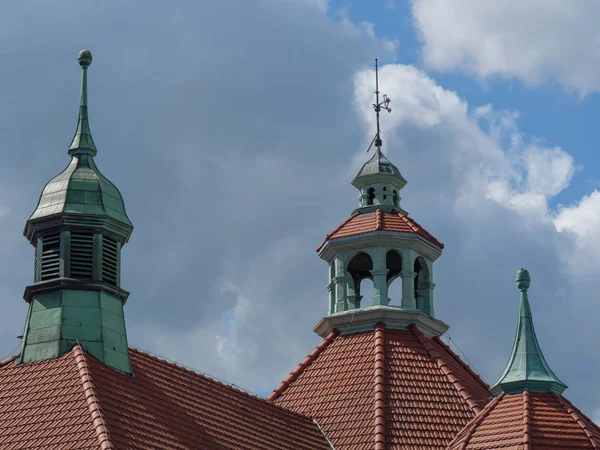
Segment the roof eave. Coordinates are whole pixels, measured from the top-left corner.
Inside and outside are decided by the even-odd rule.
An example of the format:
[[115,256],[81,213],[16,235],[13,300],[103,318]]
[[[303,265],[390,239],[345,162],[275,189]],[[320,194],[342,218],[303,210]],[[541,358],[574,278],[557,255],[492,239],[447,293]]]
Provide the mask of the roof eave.
[[331,239],[327,239],[317,250],[320,258],[330,263],[335,255],[340,252],[371,246],[379,246],[400,247],[410,249],[417,251],[432,262],[438,259],[442,252],[442,249],[417,233],[411,232],[378,231],[355,235]]

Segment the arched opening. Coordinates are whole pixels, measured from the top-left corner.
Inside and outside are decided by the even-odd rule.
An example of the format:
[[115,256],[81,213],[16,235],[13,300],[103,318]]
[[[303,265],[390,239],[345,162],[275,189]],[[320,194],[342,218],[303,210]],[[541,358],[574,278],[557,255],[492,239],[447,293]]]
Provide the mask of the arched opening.
[[414,271],[416,274],[414,281],[414,288],[416,304],[416,308],[427,314],[431,314],[431,305],[430,294],[427,288],[427,285],[429,281],[429,271],[426,263],[422,257],[418,257],[415,261],[414,266]]
[[373,188],[369,188],[367,192],[368,196],[367,197],[367,205],[372,205],[374,204],[375,194],[375,189]]
[[393,204],[397,206],[398,206],[399,199],[397,191],[394,188],[393,193]]
[[[388,270],[387,276],[388,294],[388,304],[401,305],[402,293],[402,282],[400,277],[400,273],[402,269],[402,259],[401,254],[394,250],[389,250],[386,255],[386,267]],[[398,278],[400,281],[393,283]]]
[[364,299],[363,306],[367,307],[371,306],[374,293],[374,284],[372,278],[363,278],[360,283],[360,293],[361,299]]
[[[349,262],[346,270],[350,278],[348,289],[348,308],[353,309],[360,308],[362,298],[367,295],[367,299],[372,298],[373,292],[372,274],[370,272],[373,268],[373,262],[371,258],[367,253],[361,252],[352,258]],[[365,279],[370,281],[363,283]]]
[[387,196],[386,193],[387,189],[384,185],[383,189],[384,193],[383,198],[384,202],[387,198]]

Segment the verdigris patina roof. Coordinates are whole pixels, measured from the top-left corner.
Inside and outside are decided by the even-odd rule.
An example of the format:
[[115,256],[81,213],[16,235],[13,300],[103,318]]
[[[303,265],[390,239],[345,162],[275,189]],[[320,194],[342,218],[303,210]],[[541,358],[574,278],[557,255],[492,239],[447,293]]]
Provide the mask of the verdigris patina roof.
[[58,214],[79,214],[91,216],[99,216],[114,219],[131,228],[132,224],[127,216],[123,199],[119,191],[114,184],[101,174],[96,165],[94,159],[97,150],[90,132],[87,107],[87,69],[91,63],[92,57],[90,51],[84,50],[79,54],[79,62],[83,69],[81,100],[77,128],[68,152],[72,159],[66,169],[48,183],[44,188],[37,206],[27,222],[34,221]]
[[398,168],[388,160],[378,147],[372,158],[365,163],[357,175],[357,177],[368,175],[383,173],[392,174],[402,176]]
[[127,216],[123,199],[119,191],[112,182],[102,175],[96,166],[93,157],[88,154],[73,155],[70,163],[64,171],[50,181],[44,188],[37,206],[29,220],[34,220],[61,213],[69,213],[107,216],[131,226],[131,222]]
[[527,294],[531,279],[528,271],[522,268],[517,272],[516,283],[520,293],[520,302],[519,319],[513,348],[506,368],[500,378],[492,388],[492,393],[497,395],[503,392],[508,394],[519,393],[525,390],[532,392],[553,392],[560,395],[567,387],[553,372],[546,361],[542,352],[536,336],[533,324],[531,311]]
[[406,181],[396,166],[389,161],[378,147],[374,154],[362,167],[356,176],[352,181],[352,185],[359,189],[366,185],[381,182],[386,183],[394,180],[395,185],[400,189],[406,185]]

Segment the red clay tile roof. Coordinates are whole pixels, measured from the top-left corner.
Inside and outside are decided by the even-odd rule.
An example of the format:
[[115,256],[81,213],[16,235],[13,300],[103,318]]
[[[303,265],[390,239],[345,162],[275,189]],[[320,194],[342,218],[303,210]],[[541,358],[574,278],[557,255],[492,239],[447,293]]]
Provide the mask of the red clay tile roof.
[[131,362],[135,377],[130,377],[110,369],[76,346],[72,351],[57,359],[17,366],[13,360],[0,366],[0,449],[5,450],[63,449],[192,450],[259,449],[314,450],[331,448],[317,424],[311,419],[177,365],[130,348]]
[[600,448],[600,428],[565,399],[553,393],[530,393],[526,391],[518,394],[502,394],[493,401],[472,421],[460,432],[449,446],[447,450],[476,450],[499,449],[524,450],[548,449],[573,450]]
[[376,330],[346,335],[331,334],[268,398],[280,405],[315,418],[322,428],[336,450],[397,449],[445,449],[452,439],[476,414],[477,407],[483,407],[491,398],[488,386],[468,369],[466,365],[438,339],[428,339],[415,328],[408,330],[390,330],[379,325]]
[[1,450],[66,449],[92,449],[97,450],[101,448],[92,420],[79,370],[73,353],[68,353],[57,359],[15,366],[14,358],[0,366],[0,446]]
[[327,235],[325,240],[317,249],[318,252],[328,240],[364,234],[379,231],[384,231],[404,233],[416,233],[443,250],[444,244],[440,242],[415,221],[407,216],[397,211],[387,212],[377,209],[375,212],[365,213],[354,212],[348,219]]

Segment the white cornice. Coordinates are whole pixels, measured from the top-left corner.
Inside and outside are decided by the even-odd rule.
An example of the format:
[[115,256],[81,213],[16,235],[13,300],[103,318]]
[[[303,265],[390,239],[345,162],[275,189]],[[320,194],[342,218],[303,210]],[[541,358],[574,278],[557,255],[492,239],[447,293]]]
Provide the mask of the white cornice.
[[410,232],[377,231],[358,235],[338,238],[327,240],[319,252],[319,256],[329,263],[337,253],[370,247],[378,247],[405,248],[414,250],[429,260],[434,261],[441,255],[442,250],[421,236],[416,233]]
[[316,326],[314,330],[318,335],[324,338],[335,328],[342,334],[348,334],[373,329],[378,322],[385,322],[386,328],[395,329],[406,329],[409,325],[413,324],[426,336],[430,338],[443,335],[449,327],[443,322],[415,309],[404,309],[400,307],[388,306],[373,306],[371,307],[358,309],[332,314],[323,318]]

